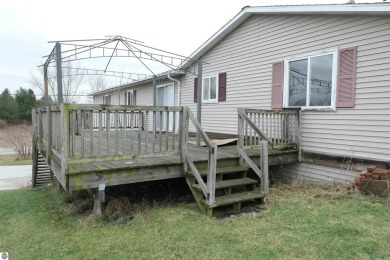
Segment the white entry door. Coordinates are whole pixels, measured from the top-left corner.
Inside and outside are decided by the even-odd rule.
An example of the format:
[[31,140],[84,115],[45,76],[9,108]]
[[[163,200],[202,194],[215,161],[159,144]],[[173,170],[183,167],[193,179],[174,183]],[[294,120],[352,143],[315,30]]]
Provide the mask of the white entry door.
[[[156,102],[157,106],[174,106],[174,85],[172,84],[167,84],[169,85],[165,85],[157,86],[157,98]],[[167,131],[166,127],[166,123],[167,117],[166,113],[163,113],[162,120],[162,129],[163,131]],[[173,127],[173,112],[169,112],[169,131],[172,131]],[[160,130],[160,113],[157,113],[157,124],[156,126],[157,130]]]

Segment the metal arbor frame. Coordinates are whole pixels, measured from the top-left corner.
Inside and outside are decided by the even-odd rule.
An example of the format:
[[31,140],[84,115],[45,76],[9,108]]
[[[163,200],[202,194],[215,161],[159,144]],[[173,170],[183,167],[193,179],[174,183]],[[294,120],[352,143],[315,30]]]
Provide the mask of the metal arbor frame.
[[[170,52],[148,46],[140,41],[117,35],[113,36],[106,36],[109,38],[103,39],[69,40],[53,41],[48,42],[56,44],[49,55],[43,57],[47,61],[42,65],[44,68],[44,76],[45,106],[48,107],[48,68],[51,67],[56,67],[57,91],[57,99],[59,104],[63,103],[63,81],[62,68],[70,68],[68,67],[63,67],[62,64],[74,61],[97,58],[109,58],[106,66],[104,70],[77,68],[73,68],[76,70],[74,75],[102,75],[126,78],[134,81],[144,79],[153,78],[153,85],[154,91],[153,95],[154,105],[156,104],[156,94],[157,76],[149,66],[143,61],[147,60],[157,62],[165,66],[170,70],[164,74],[168,75],[172,72],[181,72],[183,64],[189,62],[198,64],[197,69],[197,75],[200,80],[198,80],[197,117],[198,122],[201,123],[202,97],[202,61]],[[151,74],[144,74],[109,71],[107,69],[113,57],[127,57],[134,58],[140,62]],[[61,51],[62,45],[72,47],[72,49]],[[197,132],[197,143],[200,144],[200,134]],[[106,46],[113,43],[116,44],[114,48]],[[117,48],[120,42],[124,48]],[[92,51],[100,51],[98,54],[92,53]],[[49,65],[55,62],[55,66]],[[134,80],[133,76],[138,78]],[[95,42],[90,44],[87,42]]]

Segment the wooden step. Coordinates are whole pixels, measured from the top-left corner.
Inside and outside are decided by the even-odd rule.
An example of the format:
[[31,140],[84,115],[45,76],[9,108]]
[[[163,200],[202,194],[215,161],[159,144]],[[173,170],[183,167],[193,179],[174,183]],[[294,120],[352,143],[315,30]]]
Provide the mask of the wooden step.
[[[258,181],[254,179],[248,178],[239,178],[241,179],[236,179],[220,181],[217,181],[216,184],[215,188],[218,189],[228,188],[231,187],[241,186],[253,184],[256,184]],[[199,184],[195,184],[193,185],[192,185],[196,190],[201,191]]]
[[[225,167],[217,168],[217,170],[216,174],[229,174],[241,172],[246,171],[247,171],[250,169],[246,166],[234,166],[232,167]],[[208,169],[203,169],[205,170],[199,170],[200,175],[203,176],[207,176],[208,171],[206,170]],[[192,172],[191,171],[187,172],[191,175],[192,175]]]
[[206,205],[206,200],[204,199],[203,198],[202,203],[207,206],[205,207],[211,208],[215,208],[221,206],[229,205],[234,204],[239,202],[248,201],[255,199],[259,199],[267,196],[262,194],[261,194],[259,190],[254,190],[256,191],[248,191],[240,193],[231,194],[223,196],[216,197],[215,199],[215,203],[211,205]]
[[50,173],[50,169],[38,169],[37,172],[40,173]]

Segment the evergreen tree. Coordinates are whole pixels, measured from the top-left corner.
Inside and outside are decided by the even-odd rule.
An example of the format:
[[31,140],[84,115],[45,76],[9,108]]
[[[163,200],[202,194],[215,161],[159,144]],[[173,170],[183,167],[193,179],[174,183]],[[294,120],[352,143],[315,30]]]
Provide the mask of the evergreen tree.
[[17,105],[17,116],[19,120],[24,121],[31,121],[32,119],[32,114],[31,114],[33,107],[34,109],[37,105],[37,101],[34,93],[33,90],[29,89],[27,90],[21,87],[16,93],[15,96],[15,101]]
[[7,87],[0,95],[0,119],[4,120],[10,123],[13,123],[17,121],[18,117],[17,105],[15,101],[15,99],[11,94]]

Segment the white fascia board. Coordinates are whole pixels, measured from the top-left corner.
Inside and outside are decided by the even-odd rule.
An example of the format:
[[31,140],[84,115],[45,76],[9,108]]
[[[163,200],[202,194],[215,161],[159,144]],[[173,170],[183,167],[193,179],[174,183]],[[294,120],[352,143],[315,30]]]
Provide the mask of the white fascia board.
[[[125,88],[129,88],[148,83],[153,81],[153,77],[151,77],[146,79],[145,79],[128,83],[126,84],[121,85],[112,87],[101,91],[88,94],[90,96],[96,96],[105,94],[120,90]],[[185,74],[184,71],[180,70],[181,71],[167,71],[162,73],[156,74],[156,79],[161,79],[167,77],[167,75],[169,75],[173,77],[178,76],[184,75]]]
[[[351,15],[356,14],[360,15],[364,14],[371,15],[390,15],[390,4],[386,3],[380,3],[376,4],[346,4],[342,5],[338,4],[330,5],[302,5],[280,6],[252,7],[246,7],[234,17],[213,35],[190,55],[190,58],[196,60],[202,56],[217,43],[237,27],[250,16],[254,14],[322,14],[329,15],[333,14],[335,15],[346,14]],[[188,61],[181,67],[184,69],[191,65],[194,61]]]

